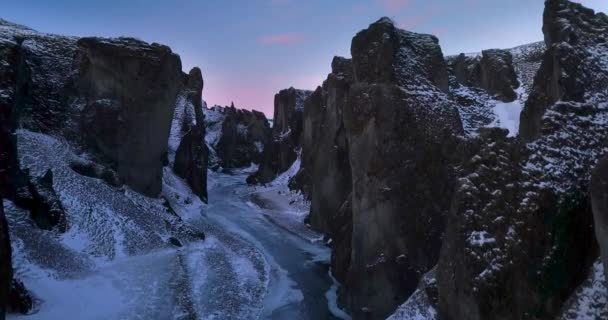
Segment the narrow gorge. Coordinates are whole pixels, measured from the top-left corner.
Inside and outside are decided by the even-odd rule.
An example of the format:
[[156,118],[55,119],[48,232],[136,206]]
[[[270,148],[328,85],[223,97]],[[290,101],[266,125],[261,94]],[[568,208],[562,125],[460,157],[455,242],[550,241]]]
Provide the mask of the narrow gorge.
[[0,313],[0,319],[344,319],[439,320],[608,319],[608,16],[568,0],[545,0],[542,24],[544,40],[511,48],[445,56],[438,37],[404,30],[392,18],[382,17],[353,36],[348,57],[327,57],[332,70],[315,90],[287,88],[275,94],[273,117],[237,106],[206,105],[205,67],[183,71],[182,58],[167,46],[131,38],[77,37],[49,34],[0,19]]

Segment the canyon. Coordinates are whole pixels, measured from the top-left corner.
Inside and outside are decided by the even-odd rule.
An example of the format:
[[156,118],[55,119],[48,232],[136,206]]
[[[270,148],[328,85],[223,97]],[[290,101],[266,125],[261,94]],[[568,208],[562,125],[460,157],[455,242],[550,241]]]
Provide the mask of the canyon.
[[542,24],[544,40],[512,48],[444,56],[438,37],[402,30],[389,18],[381,18],[353,36],[350,57],[334,57],[326,80],[312,91],[289,88],[275,94],[273,118],[233,106],[208,106],[204,100],[204,71],[197,67],[183,73],[180,57],[167,46],[131,38],[73,37],[47,34],[0,19],[0,223],[0,319],[32,318],[191,319],[604,319],[608,317],[608,175],[608,16],[567,0],[546,0]]

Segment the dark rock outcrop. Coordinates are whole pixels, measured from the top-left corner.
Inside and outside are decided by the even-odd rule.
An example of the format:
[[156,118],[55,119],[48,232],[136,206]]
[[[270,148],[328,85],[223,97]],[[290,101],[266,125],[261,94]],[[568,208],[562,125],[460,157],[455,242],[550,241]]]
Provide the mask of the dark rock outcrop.
[[305,109],[305,101],[311,93],[310,91],[300,90],[292,88],[282,90],[274,96],[274,115],[272,133],[272,137],[264,149],[258,171],[248,178],[248,183],[267,183],[273,180],[275,177],[289,169],[296,159],[298,155],[298,151],[301,146],[301,140],[303,121],[302,115]]
[[591,178],[590,187],[590,193],[593,213],[595,234],[600,248],[600,253],[604,267],[604,272],[608,280],[608,158],[604,158],[600,160],[595,168]]
[[161,191],[162,158],[167,152],[167,143],[176,98],[182,78],[180,58],[167,47],[155,44],[150,45],[137,40],[126,38],[115,39],[111,41],[99,38],[83,38],[78,41],[76,62],[78,66],[78,79],[76,83],[78,95],[75,103],[82,104],[82,118],[81,122],[84,144],[87,148],[94,151],[101,159],[115,168],[120,178],[133,189],[146,195],[155,196]]
[[481,57],[477,56],[468,56],[461,54],[449,62],[454,72],[457,81],[463,85],[481,88],[487,91],[501,100],[508,101],[512,101],[517,98],[515,90],[520,86],[514,69],[512,56],[510,52],[506,50],[492,49],[482,51]]
[[[564,303],[586,277],[589,269],[598,256],[592,229],[592,215],[587,192],[591,171],[598,159],[605,153],[608,136],[605,120],[608,113],[605,106],[608,80],[608,68],[601,64],[605,60],[606,45],[602,38],[608,25],[608,20],[604,14],[594,15],[592,11],[565,0],[547,0],[545,10],[544,29],[548,46],[521,118],[520,139],[506,139],[506,133],[486,132],[470,142],[464,162],[459,166],[460,184],[450,211],[444,243],[437,271],[440,316],[444,319],[552,319],[558,315]],[[551,30],[559,30],[566,35],[555,36]]]
[[308,194],[311,202],[309,222],[312,227],[324,233],[332,239],[332,257],[331,261],[332,273],[337,280],[344,283],[350,263],[352,223],[352,211],[350,195],[352,191],[352,183],[347,134],[343,119],[344,111],[347,106],[350,86],[353,80],[351,60],[335,56],[332,62],[332,71],[325,82],[306,100],[303,115],[302,152],[302,162],[298,176],[304,180],[299,182],[298,188]]
[[10,286],[10,292],[7,301],[8,312],[13,313],[29,314],[33,310],[34,306],[34,300],[30,293],[22,282],[16,279],[13,279]]
[[543,17],[543,29],[547,50],[540,69],[536,76],[534,88],[521,115],[520,136],[526,141],[531,141],[541,137],[541,120],[548,107],[560,100],[564,101],[583,102],[589,99],[589,96],[606,88],[607,80],[603,77],[606,67],[603,53],[607,49],[606,28],[608,24],[608,17],[603,13],[595,14],[593,10],[586,8],[579,4],[561,0],[546,1],[546,6]]
[[231,169],[249,166],[253,163],[261,163],[262,154],[268,143],[271,131],[269,122],[263,113],[253,110],[253,111],[238,109],[232,105],[223,109],[223,112],[225,117],[222,124],[221,135],[215,149],[221,165],[224,169]]
[[[207,178],[208,156],[209,152],[205,143],[205,128],[202,101],[203,80],[201,72],[199,68],[193,68],[188,75],[186,83],[176,107],[174,123],[178,128],[172,128],[172,134],[179,134],[181,140],[175,152],[173,168],[176,174],[186,180],[195,194],[199,196],[202,201],[207,202]],[[180,133],[173,133],[174,129]],[[182,117],[179,120],[180,113]]]
[[11,246],[10,242],[7,222],[4,213],[2,201],[2,197],[0,194],[0,319],[4,319],[7,308],[6,304],[8,300],[12,277],[11,250]]
[[387,316],[416,289],[419,279],[437,263],[446,214],[456,182],[450,163],[450,150],[455,144],[449,142],[463,132],[459,116],[454,104],[447,98],[447,68],[437,39],[433,36],[413,33],[397,29],[389,19],[383,18],[355,36],[351,48],[354,82],[350,87],[343,118],[348,144],[349,161],[352,173],[352,250],[345,288],[346,300],[355,319],[379,319]]

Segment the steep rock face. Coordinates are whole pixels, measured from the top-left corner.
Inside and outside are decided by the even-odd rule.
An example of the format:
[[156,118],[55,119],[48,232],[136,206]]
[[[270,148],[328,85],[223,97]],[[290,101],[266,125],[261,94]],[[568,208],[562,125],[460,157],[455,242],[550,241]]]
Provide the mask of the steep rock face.
[[456,186],[448,155],[454,143],[449,143],[453,136],[463,133],[458,111],[444,93],[447,89],[447,68],[437,40],[434,36],[417,34],[397,29],[389,19],[383,18],[355,36],[351,46],[355,82],[350,88],[347,107],[344,112],[344,122],[348,138],[349,159],[352,170],[352,206],[353,222],[351,262],[346,284],[347,300],[354,317],[360,319],[366,318],[379,319],[387,316],[417,288],[419,278],[437,263],[446,213],[450,205],[450,196]]
[[[466,136],[477,136],[479,128],[499,126],[510,129],[509,135],[514,136],[518,134],[519,113],[526,101],[531,90],[533,79],[540,66],[545,48],[544,42],[537,42],[499,51],[509,53],[512,58],[512,64],[506,64],[504,59],[500,60],[503,72],[501,76],[496,76],[495,82],[502,85],[509,94],[516,88],[515,100],[507,102],[503,95],[491,91],[481,84],[481,63],[484,53],[462,54],[446,58],[448,65],[451,98],[457,103],[465,131]],[[496,70],[486,70],[488,78],[498,74]],[[484,54],[488,57],[488,49]]]
[[592,175],[590,185],[590,192],[593,212],[595,233],[600,249],[601,256],[604,266],[604,273],[608,276],[608,158],[603,158],[596,166]]
[[13,54],[2,55],[13,61],[3,66],[3,79],[13,79],[14,85],[7,85],[3,92],[11,99],[13,121],[18,121],[20,126],[26,129],[61,136],[96,156],[101,163],[115,171],[126,184],[138,191],[152,196],[160,193],[162,156],[166,151],[163,141],[167,140],[175,97],[181,78],[181,63],[179,57],[171,52],[168,47],[128,38],[111,39],[66,37],[39,33],[25,27],[2,21],[0,28],[3,46],[11,44]]
[[[591,170],[606,149],[606,98],[608,74],[605,43],[597,41],[606,31],[606,16],[601,14],[596,15],[579,5],[563,0],[550,0],[546,3],[544,29],[547,34],[554,23],[569,35],[558,42],[549,42],[531,92],[521,117],[520,139],[510,139],[497,132],[481,135],[468,151],[468,159],[459,167],[460,185],[453,202],[437,274],[440,314],[444,319],[548,319],[556,316],[574,290],[586,276],[597,255],[592,229],[592,216],[586,191]],[[584,82],[585,95],[581,95],[579,80]],[[556,41],[556,36],[549,35],[550,41]],[[525,144],[521,141],[535,141]]]
[[82,106],[82,133],[84,133],[84,144],[98,155],[102,161],[115,168],[119,176],[136,191],[152,196],[158,195],[161,188],[162,165],[163,157],[167,151],[167,143],[176,98],[182,78],[180,58],[167,47],[156,44],[151,45],[134,39],[122,38],[110,41],[98,38],[83,38],[78,41],[78,54],[76,60],[78,67],[78,79],[76,83],[78,95],[75,103]]
[[533,141],[541,136],[542,118],[548,107],[552,105],[559,100],[565,101],[580,102],[588,101],[590,97],[606,88],[606,80],[603,76],[606,68],[606,27],[608,23],[608,17],[602,13],[595,14],[593,10],[586,8],[579,4],[563,1],[546,1],[546,7],[543,17],[543,31],[548,52],[545,54],[541,68],[536,76],[534,89],[521,116],[520,136],[526,141]]
[[305,101],[311,93],[310,91],[300,90],[292,88],[282,90],[275,95],[274,104],[274,115],[272,133],[272,138],[265,147],[261,160],[259,170],[248,178],[249,183],[267,183],[273,180],[276,176],[285,171],[291,166],[298,156],[298,150],[301,145],[302,125]]
[[343,119],[344,110],[347,105],[350,86],[353,80],[352,73],[352,63],[350,59],[335,57],[332,62],[332,72],[324,83],[306,100],[303,115],[302,150],[302,162],[299,174],[305,176],[305,186],[301,187],[309,196],[311,203],[309,222],[312,227],[328,235],[332,240],[332,273],[337,280],[344,283],[350,263],[352,218],[352,211],[349,198],[352,188],[352,181],[350,164],[348,154],[348,139]]
[[169,143],[169,161],[173,164],[173,168],[176,174],[186,180],[195,194],[199,196],[204,202],[207,202],[207,181],[208,151],[205,141],[205,128],[202,101],[203,79],[200,69],[195,67],[189,73],[186,77],[186,81],[183,88],[179,94],[173,119]]
[[481,56],[468,56],[461,54],[456,58],[449,62],[454,71],[457,80],[460,84],[482,88],[499,99],[505,101],[514,101],[517,97],[514,89],[520,87],[517,78],[514,68],[512,54],[506,50],[493,49],[482,51]]
[[7,308],[5,307],[8,300],[9,291],[12,278],[11,249],[7,222],[4,213],[1,194],[0,197],[0,319],[4,319]]
[[229,169],[249,166],[253,163],[259,163],[265,147],[270,139],[270,135],[271,129],[268,121],[263,113],[254,110],[252,111],[237,109],[233,105],[223,109],[224,117],[222,124],[221,135],[215,147],[215,149],[221,165],[224,169]]

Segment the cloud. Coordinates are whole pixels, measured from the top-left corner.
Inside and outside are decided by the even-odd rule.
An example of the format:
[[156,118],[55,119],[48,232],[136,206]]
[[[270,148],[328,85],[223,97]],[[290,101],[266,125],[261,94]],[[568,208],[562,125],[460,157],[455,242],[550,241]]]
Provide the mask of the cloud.
[[286,44],[290,44],[301,43],[304,39],[301,34],[293,33],[286,33],[284,34],[278,34],[262,36],[258,37],[257,40],[258,43],[264,45]]
[[396,14],[397,13],[402,9],[406,7],[409,3],[409,0],[380,0],[381,3],[388,13],[392,14]]

